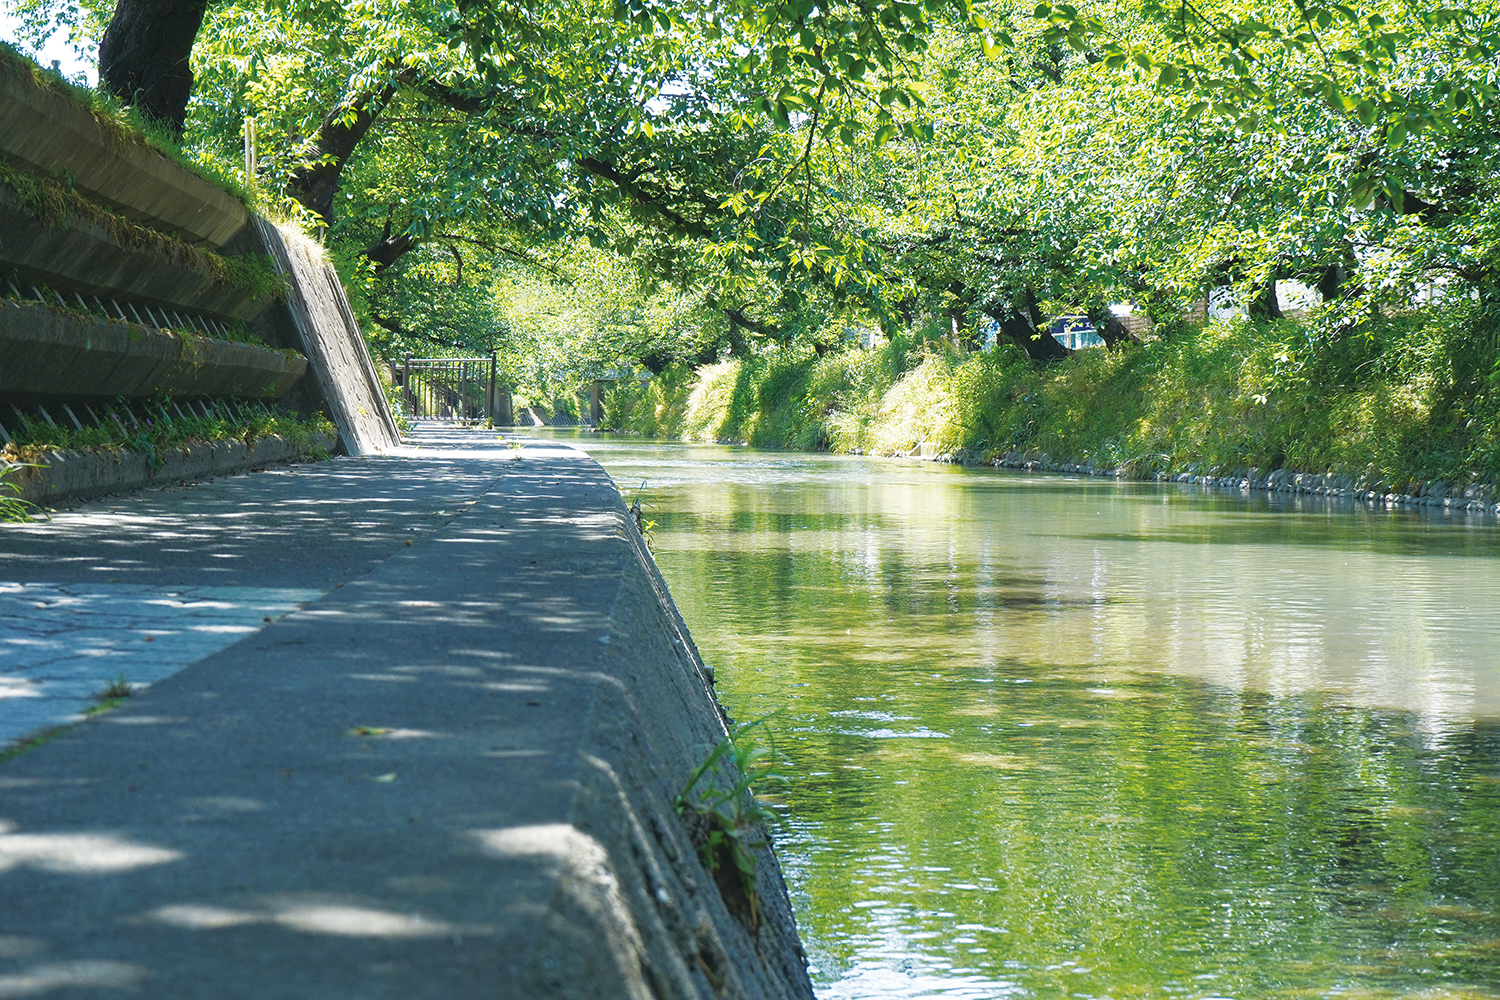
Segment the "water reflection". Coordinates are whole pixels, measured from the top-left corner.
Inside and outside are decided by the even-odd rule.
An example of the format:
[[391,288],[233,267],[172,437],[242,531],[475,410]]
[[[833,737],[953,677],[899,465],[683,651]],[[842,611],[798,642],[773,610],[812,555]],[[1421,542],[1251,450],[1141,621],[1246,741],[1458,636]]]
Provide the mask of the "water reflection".
[[1182,490],[859,460],[589,441],[622,485],[645,480],[660,563],[732,710],[744,718],[776,712],[777,745],[793,759],[799,778],[786,796],[783,854],[824,997],[1238,997],[1347,996],[1500,997],[1500,541],[1492,522],[1291,508]]

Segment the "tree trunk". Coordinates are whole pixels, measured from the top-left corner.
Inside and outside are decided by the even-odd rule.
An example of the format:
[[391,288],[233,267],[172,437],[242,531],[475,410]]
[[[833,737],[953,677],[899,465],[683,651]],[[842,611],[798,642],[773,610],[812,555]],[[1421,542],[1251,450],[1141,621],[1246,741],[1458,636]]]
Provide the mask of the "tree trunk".
[[100,84],[125,104],[134,106],[145,117],[170,128],[179,139],[184,129],[186,109],[193,83],[189,58],[207,6],[207,0],[120,0],[99,47]]
[[1283,314],[1280,308],[1277,290],[1277,279],[1273,274],[1267,281],[1252,297],[1247,310],[1250,318],[1269,319],[1274,320],[1283,318]]
[[1112,350],[1118,345],[1125,342],[1139,343],[1139,338],[1128,330],[1121,320],[1107,307],[1090,314],[1089,318],[1108,350]]
[[989,303],[981,310],[999,324],[999,337],[1021,347],[1032,361],[1055,361],[1068,357],[1072,352],[1054,338],[1052,334],[1038,323],[1032,304],[1024,311],[998,303]]
[[970,352],[979,350],[983,347],[976,324],[970,323],[968,318],[972,304],[973,294],[962,281],[953,281],[946,290],[952,298],[945,311],[949,321],[952,338],[955,347],[963,351]]
[[366,249],[365,256],[374,263],[376,272],[383,271],[416,245],[415,239],[408,233],[404,231],[392,234],[392,219],[388,216],[384,226],[381,239]]
[[297,154],[302,163],[292,172],[285,189],[287,195],[318,215],[326,226],[332,226],[332,209],[343,167],[378,116],[396,93],[396,84],[388,83],[377,91],[365,91],[347,99],[325,117],[318,131]]
[[1342,264],[1335,262],[1324,267],[1317,282],[1317,289],[1323,302],[1327,302],[1339,297],[1347,279],[1347,275]]

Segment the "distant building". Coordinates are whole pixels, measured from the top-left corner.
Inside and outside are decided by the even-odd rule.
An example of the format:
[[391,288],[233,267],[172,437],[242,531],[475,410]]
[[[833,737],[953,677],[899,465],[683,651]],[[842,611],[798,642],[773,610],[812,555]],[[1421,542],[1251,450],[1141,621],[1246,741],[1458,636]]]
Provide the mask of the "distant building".
[[1050,328],[1050,334],[1063,346],[1071,350],[1093,347],[1104,346],[1105,342],[1087,316],[1080,315],[1064,315],[1054,319]]

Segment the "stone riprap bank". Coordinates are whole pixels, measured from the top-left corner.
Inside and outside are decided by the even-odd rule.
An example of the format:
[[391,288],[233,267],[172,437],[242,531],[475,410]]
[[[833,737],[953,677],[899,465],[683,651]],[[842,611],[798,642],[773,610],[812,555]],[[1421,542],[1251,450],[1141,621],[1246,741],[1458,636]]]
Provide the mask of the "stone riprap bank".
[[1264,492],[1358,502],[1370,507],[1405,508],[1434,508],[1471,514],[1500,516],[1500,486],[1488,483],[1451,484],[1441,481],[1420,484],[1406,483],[1399,486],[1365,477],[1327,473],[1300,472],[1287,468],[1272,470],[1244,466],[1225,474],[1221,471],[1204,472],[1194,465],[1185,470],[1154,472],[1097,466],[1091,462],[1058,461],[1037,453],[1010,452],[986,461],[965,451],[945,452],[921,441],[914,449],[884,457],[913,458],[945,464],[988,464],[999,468],[1178,483],[1243,492]]

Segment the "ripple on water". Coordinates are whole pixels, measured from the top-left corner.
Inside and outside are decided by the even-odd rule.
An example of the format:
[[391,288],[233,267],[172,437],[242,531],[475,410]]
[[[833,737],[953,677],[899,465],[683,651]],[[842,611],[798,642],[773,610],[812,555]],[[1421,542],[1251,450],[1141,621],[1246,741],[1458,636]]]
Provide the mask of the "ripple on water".
[[668,456],[684,456],[651,494],[658,560],[735,716],[764,716],[796,779],[783,793],[788,820],[777,838],[822,1000],[914,1000],[919,997],[1342,998],[1500,999],[1500,670],[1500,535],[1492,524],[1448,531],[1401,514],[1330,516],[1145,484],[1077,486],[983,470],[930,470],[895,463],[590,441],[617,481],[639,482]]

